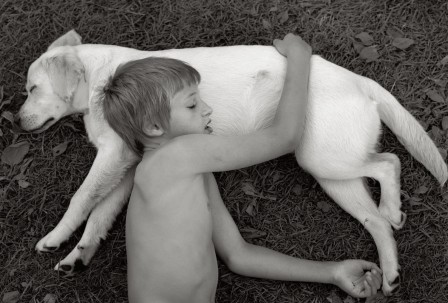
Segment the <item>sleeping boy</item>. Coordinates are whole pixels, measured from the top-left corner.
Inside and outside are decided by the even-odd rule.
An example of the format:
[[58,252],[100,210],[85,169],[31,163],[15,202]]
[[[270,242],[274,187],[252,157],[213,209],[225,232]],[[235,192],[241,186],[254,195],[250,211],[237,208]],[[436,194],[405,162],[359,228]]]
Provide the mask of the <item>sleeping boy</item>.
[[213,136],[210,125],[213,110],[201,99],[199,88],[200,75],[194,68],[178,60],[165,58],[147,58],[126,63],[118,68],[104,88],[103,105],[106,120],[133,151],[143,157],[137,168],[126,220],[126,240],[128,267],[128,293],[130,303],[149,302],[153,303],[214,302],[218,277],[217,254],[234,273],[253,277],[291,281],[303,281],[335,284],[352,296],[365,297],[375,294],[381,285],[381,270],[373,263],[361,260],[348,260],[340,262],[320,262],[298,259],[244,241],[222,200],[213,173],[238,169],[264,162],[293,151],[297,148],[304,129],[305,115],[308,97],[308,81],[311,47],[297,36],[289,34],[282,40],[274,40],[274,46],[288,60],[284,87],[274,120],[271,126],[246,135],[236,136]]

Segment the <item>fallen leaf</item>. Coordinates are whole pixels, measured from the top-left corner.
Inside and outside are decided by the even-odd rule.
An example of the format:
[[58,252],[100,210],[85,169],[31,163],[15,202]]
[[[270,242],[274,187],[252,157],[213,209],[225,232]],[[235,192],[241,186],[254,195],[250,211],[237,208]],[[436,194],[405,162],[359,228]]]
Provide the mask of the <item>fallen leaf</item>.
[[361,42],[355,41],[353,41],[353,46],[357,53],[360,54],[360,53],[364,47],[364,46]]
[[366,299],[365,303],[386,303],[387,301],[387,299],[382,292],[378,292],[378,293],[367,298]]
[[366,59],[366,63],[367,61],[368,63],[376,60],[379,58],[379,55],[377,51],[376,46],[370,46],[362,49],[360,53],[360,57],[363,59]]
[[242,189],[245,194],[251,196],[258,196],[254,187],[253,184],[252,184],[248,182],[244,182],[242,185]]
[[354,37],[357,38],[366,46],[370,46],[372,45],[374,41],[372,36],[366,32],[361,32]]
[[327,202],[323,201],[321,201],[317,203],[317,207],[323,211],[325,213],[326,213],[330,210],[330,206]]
[[278,7],[273,7],[268,11],[273,12],[274,12],[278,11]]
[[442,128],[444,131],[448,129],[448,116],[444,116],[446,117],[443,117],[442,122]]
[[393,38],[400,38],[404,37],[404,33],[397,29],[389,28],[386,31],[388,35],[392,37]]
[[443,66],[448,63],[448,55],[446,56],[442,59],[442,60],[437,63],[437,66]]
[[267,29],[271,29],[272,25],[271,24],[268,20],[264,19],[263,18],[262,23],[264,28]]
[[427,96],[432,100],[440,103],[444,103],[445,101],[443,97],[438,93],[434,90],[428,90],[426,93]]
[[21,188],[25,188],[29,187],[30,183],[28,181],[24,180],[20,180],[19,179],[18,184]]
[[276,171],[273,176],[272,179],[273,183],[277,183],[278,179],[279,181],[280,179],[282,176],[282,174],[280,172]]
[[24,160],[20,168],[21,175],[22,173],[23,175],[30,164],[33,160],[32,158],[28,158]]
[[48,294],[43,298],[43,302],[46,303],[54,303],[56,302],[56,298],[54,294]]
[[247,228],[239,230],[244,234],[243,235],[245,239],[254,239],[266,236],[267,234],[266,232],[251,228]]
[[443,134],[442,130],[438,127],[436,126],[432,126],[431,129],[431,134],[430,134],[433,140],[434,139],[436,141],[440,140],[442,138]]
[[68,145],[68,141],[64,142],[58,145],[52,149],[53,151],[53,156],[55,157],[60,155],[65,152],[66,149]]
[[412,39],[406,38],[402,38],[396,37],[398,38],[394,38],[393,42],[392,40],[392,45],[402,50],[404,50],[411,46],[411,45],[415,43],[416,42]]
[[355,303],[355,299],[354,301],[353,297],[349,296],[347,297],[345,297],[347,298],[342,301],[345,303]]
[[438,148],[439,151],[444,161],[445,159],[446,161],[447,155],[447,150],[442,148]]
[[293,193],[297,195],[300,195],[302,192],[302,186],[300,184],[296,184],[292,190]]
[[330,294],[330,296],[326,298],[328,302],[333,303],[343,303],[342,299],[337,295],[335,291],[332,291]]
[[283,24],[288,20],[289,16],[287,9],[286,11],[283,11],[285,12],[279,14],[278,16],[280,19],[280,24]]
[[422,199],[417,197],[411,197],[408,202],[411,206],[415,206],[422,205],[421,200],[422,202]]
[[254,208],[256,205],[256,201],[255,199],[251,201],[245,211],[245,212],[251,216],[255,215],[254,214]]
[[428,188],[424,186],[421,186],[413,193],[418,194],[425,194],[428,190]]
[[439,79],[432,79],[434,82],[436,84],[442,88],[443,89],[445,88],[448,82],[448,81],[446,78],[445,80]]
[[2,162],[12,166],[21,162],[27,153],[28,153],[30,146],[29,142],[23,141],[18,143],[9,146],[5,148],[2,154],[1,159]]
[[14,116],[11,112],[7,111],[3,111],[5,112],[2,112],[1,116],[5,118],[7,120],[12,123],[14,122]]
[[15,303],[19,301],[20,294],[19,291],[12,291],[4,294],[2,301],[2,303]]

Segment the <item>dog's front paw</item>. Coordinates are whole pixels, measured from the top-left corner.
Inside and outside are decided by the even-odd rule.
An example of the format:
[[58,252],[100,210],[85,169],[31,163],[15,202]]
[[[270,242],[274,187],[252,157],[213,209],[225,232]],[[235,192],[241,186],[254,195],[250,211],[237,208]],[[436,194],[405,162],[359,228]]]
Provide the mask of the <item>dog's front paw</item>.
[[53,252],[59,249],[62,244],[67,241],[72,233],[71,229],[65,226],[60,223],[49,233],[36,244],[35,248],[39,253],[46,252]]
[[62,243],[65,242],[58,239],[51,233],[49,233],[37,243],[35,247],[36,251],[40,253],[44,253],[53,252],[59,249]]
[[64,260],[60,262],[55,266],[54,270],[58,271],[64,275],[65,276],[71,276],[84,270],[88,267],[88,264],[84,264],[82,260],[80,259],[76,259],[73,263],[71,259],[68,261],[64,259]]
[[80,242],[65,258],[56,265],[54,269],[61,272],[67,276],[71,276],[86,269],[97,249],[99,245],[94,243],[89,245],[84,245]]

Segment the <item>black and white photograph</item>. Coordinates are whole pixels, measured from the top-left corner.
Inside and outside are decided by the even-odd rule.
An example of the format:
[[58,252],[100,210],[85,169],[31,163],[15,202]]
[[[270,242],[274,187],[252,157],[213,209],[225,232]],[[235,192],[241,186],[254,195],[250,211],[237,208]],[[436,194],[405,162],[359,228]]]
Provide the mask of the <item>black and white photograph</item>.
[[448,303],[448,85],[448,2],[441,0],[247,0],[35,0],[1,0],[0,9],[0,303],[117,302],[148,303]]

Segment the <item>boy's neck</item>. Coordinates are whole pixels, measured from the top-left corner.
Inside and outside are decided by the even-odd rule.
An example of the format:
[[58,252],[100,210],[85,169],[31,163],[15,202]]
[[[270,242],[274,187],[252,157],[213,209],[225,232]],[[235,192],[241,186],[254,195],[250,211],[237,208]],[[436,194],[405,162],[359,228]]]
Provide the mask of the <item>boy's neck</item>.
[[155,151],[165,144],[170,141],[170,138],[166,138],[165,133],[164,135],[157,137],[153,137],[145,142],[143,142],[144,148],[143,146],[143,150],[144,154],[149,154]]

